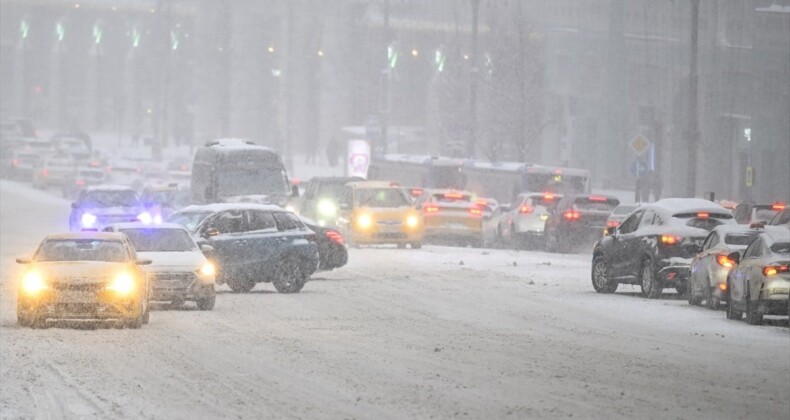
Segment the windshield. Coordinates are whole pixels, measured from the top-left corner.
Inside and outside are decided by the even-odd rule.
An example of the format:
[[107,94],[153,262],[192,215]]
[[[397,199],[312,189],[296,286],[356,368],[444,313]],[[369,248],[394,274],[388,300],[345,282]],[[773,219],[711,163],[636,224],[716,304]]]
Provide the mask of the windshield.
[[80,201],[83,206],[94,207],[135,207],[139,205],[136,193],[131,190],[96,190],[85,192]]
[[315,195],[318,198],[327,198],[338,199],[342,197],[346,187],[344,183],[326,183],[322,184],[319,184],[319,188]]
[[384,188],[378,189],[372,188],[356,189],[355,196],[355,204],[358,206],[367,206],[377,208],[393,208],[405,206],[410,206],[410,201],[404,193],[400,189],[394,188]]
[[35,261],[89,261],[122,262],[129,260],[128,254],[122,242],[118,241],[86,239],[64,239],[62,240],[48,240],[43,243],[39,249],[35,257]]
[[153,228],[143,229],[126,229],[122,230],[129,238],[133,246],[137,252],[190,252],[197,249],[196,245],[187,232],[179,229],[161,229]]
[[188,204],[191,198],[190,192],[187,190],[167,190],[163,191],[152,191],[144,192],[140,200],[145,204],[167,205],[184,206]]
[[750,244],[753,239],[758,235],[758,231],[753,233],[742,233],[736,234],[732,233],[725,235],[725,243],[728,245],[741,245],[745,246]]
[[265,194],[285,195],[289,193],[289,189],[285,174],[281,169],[275,168],[243,169],[231,168],[227,168],[217,172],[218,186],[220,196],[250,195]]
[[173,214],[169,217],[167,221],[173,223],[179,224],[183,226],[191,232],[195,232],[200,223],[213,213],[209,212],[179,212]]
[[617,207],[616,207],[612,214],[618,215],[622,215],[627,214],[631,212],[637,208],[637,206],[633,206],[621,205]]

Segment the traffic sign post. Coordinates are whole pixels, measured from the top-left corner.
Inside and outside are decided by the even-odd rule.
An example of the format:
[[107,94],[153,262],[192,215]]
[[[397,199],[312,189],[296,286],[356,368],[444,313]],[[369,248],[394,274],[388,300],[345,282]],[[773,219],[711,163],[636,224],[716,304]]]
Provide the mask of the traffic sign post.
[[641,156],[650,149],[652,143],[643,136],[642,135],[638,135],[629,142],[629,147],[635,152],[637,156]]
[[629,169],[632,176],[636,178],[640,178],[648,174],[649,170],[649,165],[645,162],[640,159],[635,159],[631,164]]

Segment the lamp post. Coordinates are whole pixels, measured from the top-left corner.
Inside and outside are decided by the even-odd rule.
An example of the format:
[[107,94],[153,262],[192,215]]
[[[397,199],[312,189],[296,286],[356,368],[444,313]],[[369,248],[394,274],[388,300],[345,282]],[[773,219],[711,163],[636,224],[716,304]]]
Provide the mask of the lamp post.
[[472,14],[472,34],[471,57],[470,86],[470,98],[469,135],[467,139],[467,144],[466,151],[467,157],[474,158],[477,139],[477,99],[478,77],[478,28],[480,0],[471,0]]
[[699,0],[691,0],[691,27],[689,89],[689,122],[687,136],[689,149],[687,165],[687,197],[694,197],[696,193],[697,173],[697,163],[699,136],[698,121],[698,70],[697,66],[698,48],[698,38]]

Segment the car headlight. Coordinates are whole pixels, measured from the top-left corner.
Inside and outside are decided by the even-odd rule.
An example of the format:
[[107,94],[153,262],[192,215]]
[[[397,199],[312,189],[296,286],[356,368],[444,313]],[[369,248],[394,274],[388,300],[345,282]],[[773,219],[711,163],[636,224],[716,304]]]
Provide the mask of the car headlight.
[[28,271],[24,276],[22,280],[21,288],[24,293],[29,295],[33,295],[37,294],[43,290],[48,288],[48,286],[41,275],[35,271]]
[[285,210],[292,213],[296,213],[296,211],[295,207],[291,205],[287,205],[285,208]]
[[89,213],[84,213],[81,217],[81,224],[83,227],[90,228],[94,226],[97,220],[96,216]]
[[317,208],[319,213],[324,216],[330,217],[336,215],[337,210],[337,206],[331,201],[327,200],[321,200],[318,204]]
[[363,229],[365,229],[371,226],[372,222],[371,216],[367,215],[362,215],[357,218],[357,226]]
[[138,216],[138,220],[145,224],[149,224],[152,223],[153,218],[152,218],[151,214],[147,212],[143,212]]
[[153,222],[156,224],[161,224],[162,222],[162,216],[158,214],[155,216],[154,217]]
[[419,220],[416,216],[412,215],[411,215],[407,217],[406,222],[407,226],[411,227],[415,227],[419,224]]
[[211,276],[215,275],[216,270],[215,269],[215,265],[210,262],[206,262],[198,271],[200,275],[207,276]]
[[130,274],[126,273],[121,273],[114,278],[106,288],[120,295],[128,295],[134,292],[136,287],[134,280]]

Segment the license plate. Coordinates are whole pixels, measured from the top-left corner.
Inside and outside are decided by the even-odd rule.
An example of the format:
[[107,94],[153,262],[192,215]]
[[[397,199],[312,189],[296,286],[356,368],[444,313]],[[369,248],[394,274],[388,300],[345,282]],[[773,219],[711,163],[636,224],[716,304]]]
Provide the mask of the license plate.
[[69,291],[63,291],[59,293],[58,298],[59,302],[78,303],[92,303],[96,301],[95,292]]
[[398,226],[388,225],[380,225],[379,227],[379,231],[383,233],[390,233],[397,232],[400,230]]
[[461,223],[455,223],[449,222],[451,223],[445,223],[444,226],[450,228],[459,229],[463,229],[467,227],[465,224]]

